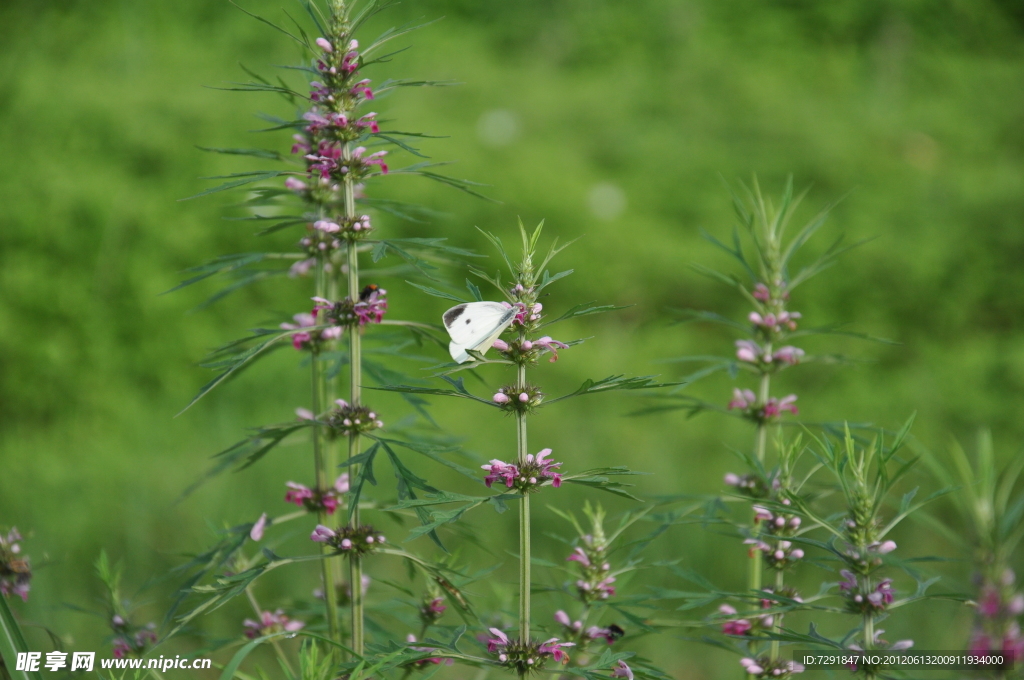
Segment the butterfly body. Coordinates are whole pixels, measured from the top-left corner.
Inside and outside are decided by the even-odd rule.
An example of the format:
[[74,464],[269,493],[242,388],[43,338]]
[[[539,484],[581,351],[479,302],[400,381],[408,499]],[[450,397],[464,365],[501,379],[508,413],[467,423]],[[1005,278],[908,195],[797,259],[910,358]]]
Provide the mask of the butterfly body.
[[486,352],[505,329],[509,327],[515,318],[516,310],[499,302],[481,301],[456,305],[445,312],[442,317],[445,327],[451,338],[449,350],[454,361],[461,364],[471,359],[468,351]]

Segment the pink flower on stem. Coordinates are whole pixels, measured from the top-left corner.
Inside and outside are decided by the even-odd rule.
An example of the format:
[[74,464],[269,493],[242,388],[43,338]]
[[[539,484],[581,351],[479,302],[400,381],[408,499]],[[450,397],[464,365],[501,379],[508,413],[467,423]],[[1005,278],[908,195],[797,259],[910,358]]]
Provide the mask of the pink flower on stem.
[[333,45],[326,38],[322,37],[318,37],[315,42],[324,52],[331,53],[333,52]]
[[758,344],[752,341],[746,340],[738,340],[734,343],[737,348],[736,357],[741,361],[752,363],[758,363],[761,359],[762,355],[762,351]]
[[[294,323],[283,323],[279,326],[284,330],[298,330],[304,328],[316,327],[316,320],[313,314],[305,313],[301,313],[293,316]],[[292,343],[294,348],[298,350],[306,349],[312,341],[312,334],[308,332],[301,332],[292,334]]]
[[867,547],[867,551],[883,555],[893,551],[897,548],[897,544],[891,540],[885,540],[887,541],[873,543]]
[[315,496],[313,490],[305,486],[294,482],[290,481],[285,484],[290,489],[286,492],[285,499],[286,502],[293,503],[300,506],[304,505],[306,501],[311,499]]
[[797,395],[789,395],[781,399],[770,398],[764,407],[763,418],[771,418],[779,416],[782,413],[787,411],[793,414],[797,414],[798,410],[794,403],[797,399]]
[[311,540],[315,542],[326,543],[330,542],[337,535],[335,531],[323,525],[318,524],[315,528],[311,535]]
[[845,579],[839,583],[840,591],[846,593],[855,592],[858,587],[858,582],[857,577],[853,572],[844,569],[840,571],[840,575]]
[[354,124],[359,128],[369,128],[372,133],[379,133],[379,126],[375,118],[377,114],[375,112],[371,112],[364,115],[357,120]]
[[757,401],[757,397],[753,391],[748,389],[744,389],[734,388],[733,393],[733,399],[729,402],[728,407],[730,410],[735,409],[740,409],[744,410],[752,407]]
[[494,482],[500,480],[504,481],[507,488],[514,486],[516,478],[519,476],[518,468],[514,465],[506,463],[497,459],[493,459],[488,465],[480,466],[489,473],[484,480],[489,489]]
[[623,660],[619,660],[611,675],[614,678],[624,678],[627,680],[634,680],[634,675],[630,667]]
[[769,301],[771,296],[769,288],[763,283],[757,283],[753,290],[752,294],[754,298],[762,302],[766,302]]
[[112,653],[114,657],[119,659],[125,657],[132,652],[132,648],[128,641],[122,638],[116,638],[112,644]]
[[801,314],[797,312],[782,311],[777,315],[770,313],[763,315],[757,312],[751,312],[747,318],[754,326],[759,327],[766,332],[780,332],[784,326],[790,330],[794,330],[798,327],[796,321],[801,318]]
[[547,460],[553,449],[545,448],[534,457],[532,454],[528,454],[527,459],[528,463],[534,463],[537,467],[537,472],[540,477],[552,479],[552,487],[558,488],[561,486],[562,480],[561,474],[556,471],[563,463]]
[[[741,619],[729,620],[722,623],[722,631],[724,634],[742,636],[747,634],[751,630],[752,625],[749,619]],[[719,613],[725,616],[734,616],[738,613],[735,608],[727,604],[724,604],[719,607]]]
[[617,631],[610,628],[603,628],[596,626],[592,626],[587,629],[585,634],[590,640],[605,639],[608,645],[613,644],[621,635],[621,627]]
[[[535,303],[528,309],[526,304],[521,302],[517,302],[513,304],[506,302],[501,303],[508,308],[516,308],[516,313],[513,319],[513,325],[524,325],[531,321],[540,320],[543,307],[542,303]],[[529,347],[524,344],[523,349],[532,349],[532,342]]]
[[554,340],[549,336],[545,336],[532,342],[533,347],[538,347],[544,350],[551,352],[552,356],[549,362],[556,362],[558,357],[555,349],[565,349],[569,347],[567,344]]
[[356,83],[350,90],[350,94],[354,96],[361,96],[366,100],[370,100],[374,99],[374,94],[371,88],[369,87],[370,79],[365,79]]
[[773,361],[789,365],[794,365],[798,363],[805,354],[804,350],[791,346],[785,346],[774,352],[772,356]]
[[576,621],[572,621],[566,612],[561,610],[557,610],[554,615],[555,620],[563,626],[575,633],[582,629],[582,622],[578,620]]
[[305,276],[312,270],[316,263],[316,258],[308,258],[308,259],[296,261],[289,269],[289,278],[295,278]]
[[265,529],[267,525],[267,513],[263,513],[254,524],[250,532],[250,538],[254,541],[260,541],[263,537]]
[[573,552],[565,561],[576,561],[585,567],[590,567],[591,563],[585,551],[580,547],[576,547]]
[[258,620],[248,619],[243,620],[244,632],[247,638],[253,639],[273,633],[284,632],[294,632],[304,628],[305,622],[298,620],[293,620],[284,614],[283,609],[279,609],[274,612],[263,611]]
[[490,628],[489,631],[495,637],[487,640],[487,648],[489,653],[494,653],[509,645],[509,638],[500,630],[496,628]]
[[552,638],[542,643],[538,648],[538,652],[543,655],[549,655],[553,657],[556,662],[565,663],[569,661],[569,656],[562,648],[572,647],[576,644],[572,642],[559,642],[557,638]]
[[388,174],[388,167],[383,158],[387,155],[388,151],[379,151],[364,157],[363,155],[368,150],[364,147],[358,147],[352,151],[352,157],[359,160],[365,165],[375,165],[379,167],[382,174]]

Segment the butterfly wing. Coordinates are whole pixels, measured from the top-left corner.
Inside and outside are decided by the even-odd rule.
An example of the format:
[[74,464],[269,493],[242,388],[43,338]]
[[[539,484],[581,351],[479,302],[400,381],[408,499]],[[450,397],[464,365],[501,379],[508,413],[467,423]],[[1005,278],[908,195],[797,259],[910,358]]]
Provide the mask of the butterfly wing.
[[446,311],[443,316],[443,322],[452,340],[449,346],[451,357],[458,363],[463,363],[471,358],[466,350],[486,351],[500,335],[512,322],[515,316],[515,310],[497,302],[482,301],[457,305]]

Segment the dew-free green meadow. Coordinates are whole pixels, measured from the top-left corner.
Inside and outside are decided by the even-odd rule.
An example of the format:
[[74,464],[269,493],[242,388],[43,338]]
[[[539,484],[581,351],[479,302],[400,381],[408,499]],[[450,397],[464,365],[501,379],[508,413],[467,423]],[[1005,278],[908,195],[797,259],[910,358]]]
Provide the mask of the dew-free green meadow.
[[[768,195],[778,196],[791,173],[798,188],[810,186],[799,219],[842,197],[808,251],[816,255],[841,234],[847,243],[873,239],[843,257],[791,300],[807,319],[895,341],[887,345],[838,336],[810,340],[807,352],[843,354],[848,365],[810,365],[780,375],[781,388],[799,394],[802,421],[870,423],[895,430],[914,412],[913,438],[923,448],[944,453],[956,437],[972,450],[976,428],[990,426],[1000,462],[1019,456],[1021,388],[1024,377],[1021,323],[1024,185],[1022,16],[1012,3],[899,3],[587,2],[490,4],[436,1],[399,4],[383,22],[445,18],[411,37],[386,70],[407,77],[458,81],[458,87],[413,90],[379,101],[381,116],[445,138],[422,143],[425,154],[459,162],[445,172],[487,184],[488,203],[441,186],[397,177],[389,194],[440,212],[429,226],[392,221],[387,228],[402,236],[443,235],[452,245],[488,252],[476,224],[513,242],[516,217],[577,243],[559,257],[576,274],[558,283],[564,299],[632,306],[622,311],[570,322],[565,335],[595,339],[565,351],[543,377],[553,394],[574,390],[584,378],[621,373],[678,381],[693,368],[664,360],[685,355],[732,354],[732,333],[713,324],[674,324],[670,309],[705,309],[743,320],[749,306],[726,287],[691,270],[690,262],[728,270],[730,262],[700,231],[728,239],[734,220],[727,183],[756,176]],[[244,428],[287,419],[307,399],[308,383],[295,379],[298,356],[281,351],[175,419],[210,374],[196,364],[210,348],[296,311],[297,285],[250,287],[197,311],[215,284],[161,296],[183,278],[181,271],[218,255],[252,249],[251,223],[229,220],[227,193],[178,203],[210,185],[199,177],[238,172],[239,161],[195,148],[261,146],[248,131],[266,126],[253,112],[284,113],[287,107],[270,98],[203,88],[246,79],[238,64],[264,72],[299,58],[294,45],[226,3],[188,2],[164,5],[125,2],[8,4],[0,8],[0,265],[0,527],[18,526],[34,569],[30,601],[11,605],[25,621],[46,625],[74,649],[102,649],[110,634],[76,607],[95,608],[102,591],[92,566],[101,548],[125,563],[125,592],[139,591],[139,620],[161,620],[173,581],[150,583],[212,540],[215,531],[280,506],[284,480],[311,477],[307,444],[284,445],[254,469],[217,478],[180,503],[181,492],[207,468],[209,455],[237,441]],[[751,438],[747,424],[720,414],[627,416],[649,404],[636,393],[614,392],[537,415],[532,436],[581,468],[625,464],[654,474],[637,481],[641,496],[717,493]],[[651,548],[651,559],[674,559],[731,587],[742,587],[746,567],[736,540],[683,526]],[[738,672],[735,661],[669,631],[639,643],[673,677],[725,677]],[[484,421],[462,404],[436,400],[434,418],[481,458],[512,456],[512,421]],[[969,635],[971,611],[953,602],[928,602],[890,632],[941,649],[962,646]],[[515,609],[514,524],[507,514],[481,542],[504,567],[481,594]],[[393,315],[436,323],[447,303],[425,297],[399,279],[386,280]],[[902,526],[896,540],[907,555],[959,556],[932,524]],[[309,597],[316,570],[268,577],[265,597],[283,603]],[[537,502],[535,556],[561,560],[563,548],[542,534],[569,529]],[[246,610],[226,607],[203,622],[220,637],[238,636]],[[735,383],[724,373],[686,389],[724,407]],[[969,589],[967,566],[952,562],[934,568],[947,592]],[[937,500],[930,512],[957,532],[953,507]],[[282,3],[260,1],[244,7],[279,20]],[[923,465],[916,481],[936,488]],[[575,504],[586,495],[566,489]]]

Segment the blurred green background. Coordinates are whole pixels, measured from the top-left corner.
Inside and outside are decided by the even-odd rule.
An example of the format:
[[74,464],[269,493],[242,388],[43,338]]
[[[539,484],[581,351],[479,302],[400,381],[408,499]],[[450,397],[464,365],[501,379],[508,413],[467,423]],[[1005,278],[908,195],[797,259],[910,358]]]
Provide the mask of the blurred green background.
[[[726,180],[758,178],[769,193],[778,195],[788,173],[810,190],[801,218],[842,197],[811,253],[844,233],[849,241],[876,237],[793,295],[809,326],[836,322],[901,343],[887,346],[825,336],[805,345],[810,353],[843,353],[859,360],[845,367],[810,364],[782,374],[780,392],[797,392],[807,421],[848,420],[894,427],[916,410],[918,442],[937,451],[989,424],[1004,459],[1020,453],[1024,345],[1024,10],[1013,0],[818,2],[810,0],[584,0],[496,2],[413,0],[384,15],[366,32],[422,17],[445,19],[410,38],[411,49],[368,74],[377,83],[388,77],[452,79],[461,87],[403,91],[376,106],[397,128],[449,136],[421,147],[436,160],[458,159],[450,174],[486,183],[495,205],[422,180],[397,177],[372,188],[373,194],[423,203],[445,214],[429,226],[377,217],[380,234],[448,237],[453,245],[487,250],[474,224],[513,240],[517,215],[529,225],[546,218],[549,237],[581,238],[560,260],[577,274],[558,284],[545,308],[555,312],[588,300],[634,306],[559,329],[558,338],[594,337],[536,372],[550,395],[572,389],[588,376],[656,374],[675,380],[689,369],[660,360],[685,354],[730,354],[732,337],[720,328],[669,324],[667,308],[703,308],[740,318],[747,311],[736,294],[687,269],[690,262],[729,268],[699,230],[727,237],[733,222]],[[287,116],[294,112],[281,100],[204,88],[247,79],[238,62],[265,74],[300,57],[291,41],[219,0],[143,1],[0,3],[0,525],[18,525],[37,570],[30,602],[17,610],[67,636],[74,649],[96,649],[105,634],[95,621],[62,605],[91,606],[100,592],[90,566],[101,547],[126,562],[130,591],[210,542],[216,528],[283,511],[283,481],[312,481],[307,445],[282,447],[255,469],[219,478],[182,503],[173,501],[244,428],[289,419],[308,394],[306,374],[291,351],[274,356],[178,418],[173,417],[209,376],[195,364],[208,349],[306,307],[310,282],[280,279],[239,292],[207,310],[189,312],[217,288],[206,284],[164,297],[186,269],[218,255],[261,248],[249,223],[225,221],[230,194],[177,203],[210,185],[199,177],[265,166],[197,151],[196,146],[288,148],[287,134],[255,138],[258,111]],[[640,481],[640,494],[713,493],[751,437],[745,423],[719,415],[623,417],[646,403],[634,394],[613,393],[544,410],[532,426],[533,449],[550,445],[570,469],[620,463],[655,474]],[[668,534],[651,556],[679,559],[729,587],[740,587],[744,566],[737,543],[692,528]],[[512,455],[512,423],[457,403],[436,403],[437,420],[481,457]],[[965,637],[970,615],[941,602],[890,620],[892,637],[915,637],[923,648],[957,647]],[[667,635],[640,646],[677,677],[732,677],[735,661]],[[475,518],[494,555],[467,552],[478,565],[503,559],[507,568],[477,591],[510,601],[512,513],[496,520],[488,508]],[[445,305],[396,280],[380,280],[389,290],[393,316],[434,322]],[[271,579],[265,591],[268,605],[308,600],[315,574],[301,570]],[[897,539],[910,555],[949,552],[928,530],[910,526]],[[205,621],[218,636],[239,635],[240,602]],[[272,0],[248,0],[243,6],[280,22],[302,9]],[[167,584],[146,591],[139,620],[158,619],[167,603]],[[733,386],[727,377],[694,386],[693,394],[724,404]],[[411,465],[438,484],[473,492],[473,488],[416,459]],[[537,527],[567,534],[569,529],[539,505]],[[538,556],[560,561],[559,546],[539,537]],[[406,415],[401,402],[380,397],[393,422]],[[953,590],[965,570],[955,564],[941,568]],[[379,497],[392,493],[383,465]],[[572,506],[593,494],[566,491]],[[281,549],[306,550],[302,535]],[[391,167],[413,161],[399,153]]]

